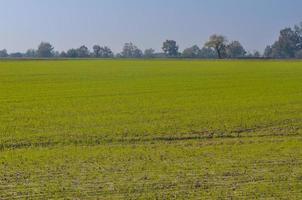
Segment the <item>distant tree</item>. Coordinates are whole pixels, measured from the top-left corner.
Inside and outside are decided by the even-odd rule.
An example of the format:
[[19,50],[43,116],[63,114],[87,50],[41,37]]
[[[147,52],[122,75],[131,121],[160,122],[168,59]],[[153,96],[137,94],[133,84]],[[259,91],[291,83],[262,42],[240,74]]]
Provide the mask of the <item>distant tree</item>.
[[163,45],[162,49],[167,56],[172,56],[170,57],[177,56],[178,56],[179,53],[178,52],[179,48],[176,42],[177,41],[171,40],[166,40],[163,44]]
[[99,57],[100,55],[101,48],[100,45],[94,45],[93,48],[94,57]]
[[60,52],[58,51],[54,51],[53,54],[53,56],[57,58],[60,57]]
[[269,45],[267,46],[265,47],[267,48],[265,48],[263,56],[267,58],[273,57],[272,56],[272,51],[273,51],[271,46]]
[[20,58],[24,57],[24,54],[20,52],[17,52],[9,54],[9,57],[14,58]]
[[8,57],[8,54],[6,49],[2,49],[4,50],[0,50],[0,57],[3,58]]
[[118,53],[114,56],[117,58],[122,58],[123,57],[121,53]]
[[266,57],[281,58],[295,58],[298,51],[302,50],[302,23],[299,27],[297,24],[294,28],[294,30],[290,28],[286,28],[280,31],[280,34],[278,40],[271,46],[266,48],[265,55]]
[[147,49],[144,51],[144,57],[149,58],[153,58],[155,53],[155,50],[151,48]]
[[295,54],[298,50],[299,52],[299,37],[291,28],[287,28],[280,31],[280,35],[278,40],[273,46],[273,55],[274,57],[285,58],[291,58],[295,57]]
[[53,56],[53,48],[54,50],[53,46],[49,43],[45,42],[41,42],[39,46],[38,45],[37,56],[40,57],[46,58],[51,57]]
[[226,53],[227,57],[231,58],[235,58],[244,57],[246,54],[247,53],[244,48],[239,41],[232,41],[231,43],[226,46]]
[[99,56],[102,58],[110,58],[114,57],[114,54],[110,48],[106,46],[102,47],[101,47],[99,52]]
[[211,48],[205,47],[203,47],[200,51],[199,56],[200,58],[204,58],[209,59],[217,58],[217,52]]
[[166,54],[162,52],[158,52],[158,53],[155,52],[154,54],[154,58],[166,58]]
[[302,21],[299,25],[295,25],[294,29],[295,33],[298,37],[297,48],[300,50],[298,51],[302,50]]
[[261,56],[261,53],[259,51],[255,51],[253,54],[253,57],[258,58],[262,57]]
[[182,57],[189,58],[196,58],[200,57],[200,48],[196,45],[193,46],[189,48],[184,49],[183,54],[182,52]]
[[25,54],[25,57],[32,58],[37,57],[37,51],[33,49],[28,49]]
[[59,56],[59,57],[64,58],[68,57],[67,53],[64,51],[62,51]]
[[129,43],[125,43],[124,48],[123,46],[123,51],[121,53],[122,57],[127,58],[139,58],[143,56],[143,54],[141,50],[133,44],[131,42]]
[[74,58],[78,57],[78,51],[75,49],[69,49],[66,54],[68,55],[66,56],[70,58]]
[[215,34],[211,36],[210,37],[209,41],[205,44],[206,47],[213,48],[217,53],[219,59],[223,58],[224,56],[225,58],[226,51],[225,53],[227,40],[224,36],[220,35],[217,35]]
[[87,58],[90,57],[90,53],[88,48],[84,45],[82,46],[76,50],[77,52],[77,57],[83,58]]

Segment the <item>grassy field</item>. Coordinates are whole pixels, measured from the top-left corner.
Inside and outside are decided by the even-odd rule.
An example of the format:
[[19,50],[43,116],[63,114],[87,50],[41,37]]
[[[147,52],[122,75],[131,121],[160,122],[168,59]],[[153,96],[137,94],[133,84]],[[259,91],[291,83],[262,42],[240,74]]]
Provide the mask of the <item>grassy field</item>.
[[13,199],[232,199],[302,199],[302,62],[292,61],[129,61],[0,61],[0,200]]

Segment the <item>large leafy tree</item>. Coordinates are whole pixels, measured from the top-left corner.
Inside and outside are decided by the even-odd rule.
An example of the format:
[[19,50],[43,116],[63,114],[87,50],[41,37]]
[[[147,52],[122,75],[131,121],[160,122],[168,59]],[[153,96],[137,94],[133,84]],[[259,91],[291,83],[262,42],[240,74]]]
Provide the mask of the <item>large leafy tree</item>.
[[178,52],[179,48],[176,42],[177,41],[171,40],[166,40],[163,44],[163,45],[162,49],[167,56],[172,56],[170,57],[177,56],[178,56],[179,53]]
[[223,56],[224,58],[226,53],[225,50],[226,52],[226,47],[227,41],[226,37],[222,36],[223,35],[219,35],[213,34],[215,35],[210,36],[209,40],[205,45],[206,47],[213,48],[217,53],[219,59],[223,58]]
[[114,54],[110,48],[106,46],[102,47],[101,47],[99,52],[99,56],[103,58],[110,58],[114,57]]
[[84,45],[82,46],[76,50],[77,52],[77,57],[84,58],[90,57],[90,53],[88,48]]
[[143,54],[141,50],[136,46],[132,43],[131,42],[129,43],[125,43],[124,48],[123,46],[123,51],[121,53],[122,57],[129,58],[139,58],[143,56]]
[[94,45],[93,48],[93,55],[94,57],[105,58],[110,58],[114,56],[114,55],[112,51],[109,47],[106,46],[102,47],[99,45]]
[[53,51],[54,49],[52,45],[50,43],[46,42],[41,42],[39,46],[38,45],[37,55],[38,57],[49,58],[47,57],[52,57],[54,53]]
[[184,49],[183,53],[182,54],[183,57],[188,58],[198,58],[200,55],[200,48],[196,45],[193,46],[189,48]]
[[267,57],[280,58],[291,58],[300,57],[300,53],[302,49],[302,23],[299,25],[295,25],[294,29],[290,28],[286,28],[280,31],[280,34],[278,40],[272,45],[267,47],[265,51],[265,56]]
[[101,48],[100,45],[94,45],[93,48],[93,52],[95,57],[99,57],[100,56],[100,52]]
[[275,57],[286,58],[292,58],[296,55],[295,54],[299,49],[299,37],[291,28],[287,28],[280,31],[280,35],[278,41],[277,40],[273,46],[273,54]]
[[247,52],[246,51],[239,41],[233,41],[227,45],[226,48],[226,53],[229,58],[236,58],[243,57],[245,56]]

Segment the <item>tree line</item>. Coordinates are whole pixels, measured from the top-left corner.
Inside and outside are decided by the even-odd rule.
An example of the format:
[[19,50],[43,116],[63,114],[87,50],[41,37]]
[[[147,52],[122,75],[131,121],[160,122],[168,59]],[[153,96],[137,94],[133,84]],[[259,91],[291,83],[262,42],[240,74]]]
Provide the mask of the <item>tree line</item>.
[[201,48],[197,45],[187,48],[180,52],[176,41],[172,40],[167,40],[163,42],[162,48],[162,52],[157,52],[151,48],[143,51],[132,43],[125,43],[121,52],[116,54],[107,46],[94,45],[91,51],[87,46],[83,45],[78,48],[73,48],[66,51],[59,52],[54,50],[54,48],[49,42],[41,42],[37,49],[30,49],[23,53],[18,52],[9,54],[6,49],[0,50],[0,57],[5,58],[9,57],[14,58],[201,58],[210,59],[239,58],[287,58],[285,59],[294,58],[302,58],[302,22],[298,25],[296,25],[292,28],[286,28],[281,30],[277,41],[266,47],[263,54],[257,51],[252,53],[248,53],[240,42],[235,40],[229,42],[225,36],[214,34],[209,39]]

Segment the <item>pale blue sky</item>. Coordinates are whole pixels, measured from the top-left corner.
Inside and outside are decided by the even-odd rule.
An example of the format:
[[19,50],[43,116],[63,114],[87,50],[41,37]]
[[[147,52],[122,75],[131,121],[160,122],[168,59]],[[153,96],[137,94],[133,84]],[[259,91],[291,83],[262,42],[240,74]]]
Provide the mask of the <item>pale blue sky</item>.
[[84,44],[91,48],[92,44],[108,45],[116,52],[120,51],[124,43],[131,41],[141,49],[152,48],[159,50],[164,39],[173,39],[177,41],[181,49],[196,44],[202,46],[211,33],[219,33],[227,36],[229,40],[238,39],[249,50],[263,50],[265,46],[275,40],[280,29],[288,26],[292,26],[302,20],[302,0],[0,0],[0,49],[5,48],[10,52],[15,51],[24,51],[29,48],[35,48],[42,41],[49,41],[55,46],[56,50],[64,50]]

